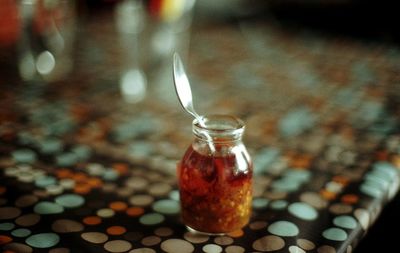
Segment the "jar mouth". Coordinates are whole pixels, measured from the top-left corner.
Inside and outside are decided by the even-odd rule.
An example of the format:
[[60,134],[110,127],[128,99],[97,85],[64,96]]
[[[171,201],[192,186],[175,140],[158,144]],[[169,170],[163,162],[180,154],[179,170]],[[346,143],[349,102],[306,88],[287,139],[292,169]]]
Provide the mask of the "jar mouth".
[[200,125],[197,119],[194,119],[192,124],[193,128],[193,132],[198,138],[205,139],[207,135],[212,137],[214,141],[214,139],[219,139],[221,138],[227,140],[231,140],[240,139],[242,135],[245,128],[244,122],[240,119],[234,116],[228,115],[208,115],[204,116],[201,116],[205,126]]

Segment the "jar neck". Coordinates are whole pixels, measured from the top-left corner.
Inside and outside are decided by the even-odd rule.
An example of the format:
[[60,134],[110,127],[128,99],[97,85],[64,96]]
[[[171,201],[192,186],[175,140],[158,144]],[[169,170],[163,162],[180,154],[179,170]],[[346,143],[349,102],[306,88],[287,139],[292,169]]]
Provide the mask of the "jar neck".
[[200,124],[196,118],[193,122],[192,129],[194,135],[198,141],[211,142],[218,144],[224,144],[228,145],[237,143],[241,141],[245,126],[242,120],[233,116],[225,115],[211,115],[207,116],[203,116],[202,118],[204,125]]

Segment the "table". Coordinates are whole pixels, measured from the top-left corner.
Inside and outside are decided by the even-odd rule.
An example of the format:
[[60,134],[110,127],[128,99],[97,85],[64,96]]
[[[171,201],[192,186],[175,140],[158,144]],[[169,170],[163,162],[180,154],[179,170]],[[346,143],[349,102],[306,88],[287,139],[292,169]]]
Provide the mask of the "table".
[[0,105],[0,247],[11,252],[229,252],[352,252],[386,205],[398,193],[400,160],[399,110],[400,52],[397,46],[301,30],[289,30],[264,21],[246,21],[239,24],[208,23],[194,24],[192,29],[188,68],[193,84],[197,111],[238,115],[245,121],[247,126],[244,140],[254,160],[253,214],[249,226],[224,236],[214,237],[190,234],[179,220],[179,198],[175,175],[176,164],[191,141],[190,118],[180,108],[174,93],[170,65],[144,70],[150,75],[145,99],[132,105],[121,98],[118,82],[123,51],[119,48],[110,14],[88,18],[79,31],[74,72],[62,81],[47,83],[39,81],[24,83],[4,72],[7,82],[2,84]]

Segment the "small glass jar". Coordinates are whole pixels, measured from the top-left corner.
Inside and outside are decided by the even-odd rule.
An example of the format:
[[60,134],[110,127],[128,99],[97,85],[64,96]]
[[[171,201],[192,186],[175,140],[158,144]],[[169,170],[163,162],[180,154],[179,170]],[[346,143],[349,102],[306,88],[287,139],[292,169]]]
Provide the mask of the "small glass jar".
[[224,234],[240,229],[248,223],[251,214],[252,192],[252,163],[249,155],[242,141],[242,137],[245,127],[243,121],[233,116],[219,115],[203,117],[205,127],[201,126],[197,120],[193,120],[193,133],[195,137],[178,166],[178,181],[180,193],[181,211],[183,222],[190,230],[210,234]]

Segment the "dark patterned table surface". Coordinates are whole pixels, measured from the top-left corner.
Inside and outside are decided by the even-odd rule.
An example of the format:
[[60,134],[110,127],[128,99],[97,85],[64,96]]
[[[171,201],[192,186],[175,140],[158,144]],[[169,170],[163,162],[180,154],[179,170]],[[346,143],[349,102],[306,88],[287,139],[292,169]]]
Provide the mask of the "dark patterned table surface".
[[[245,143],[254,161],[253,213],[250,223],[241,230],[219,237],[190,234],[179,220],[179,194],[177,189],[175,171],[176,164],[191,141],[191,119],[180,108],[173,88],[170,62],[144,67],[148,82],[145,98],[134,103],[127,103],[120,94],[119,80],[124,52],[121,48],[110,15],[83,21],[77,38],[74,70],[65,80],[49,83],[38,81],[25,83],[13,78],[3,79],[0,106],[0,247],[7,252],[148,252],[316,252],[320,253],[351,252],[399,189],[400,149],[399,119],[400,49],[392,45],[299,30],[289,30],[268,22],[248,21],[239,24],[215,23],[194,24],[191,31],[190,50],[186,61],[193,85],[196,106],[200,112],[231,114],[241,117],[246,123]],[[2,77],[10,77],[10,73],[1,72]]]

